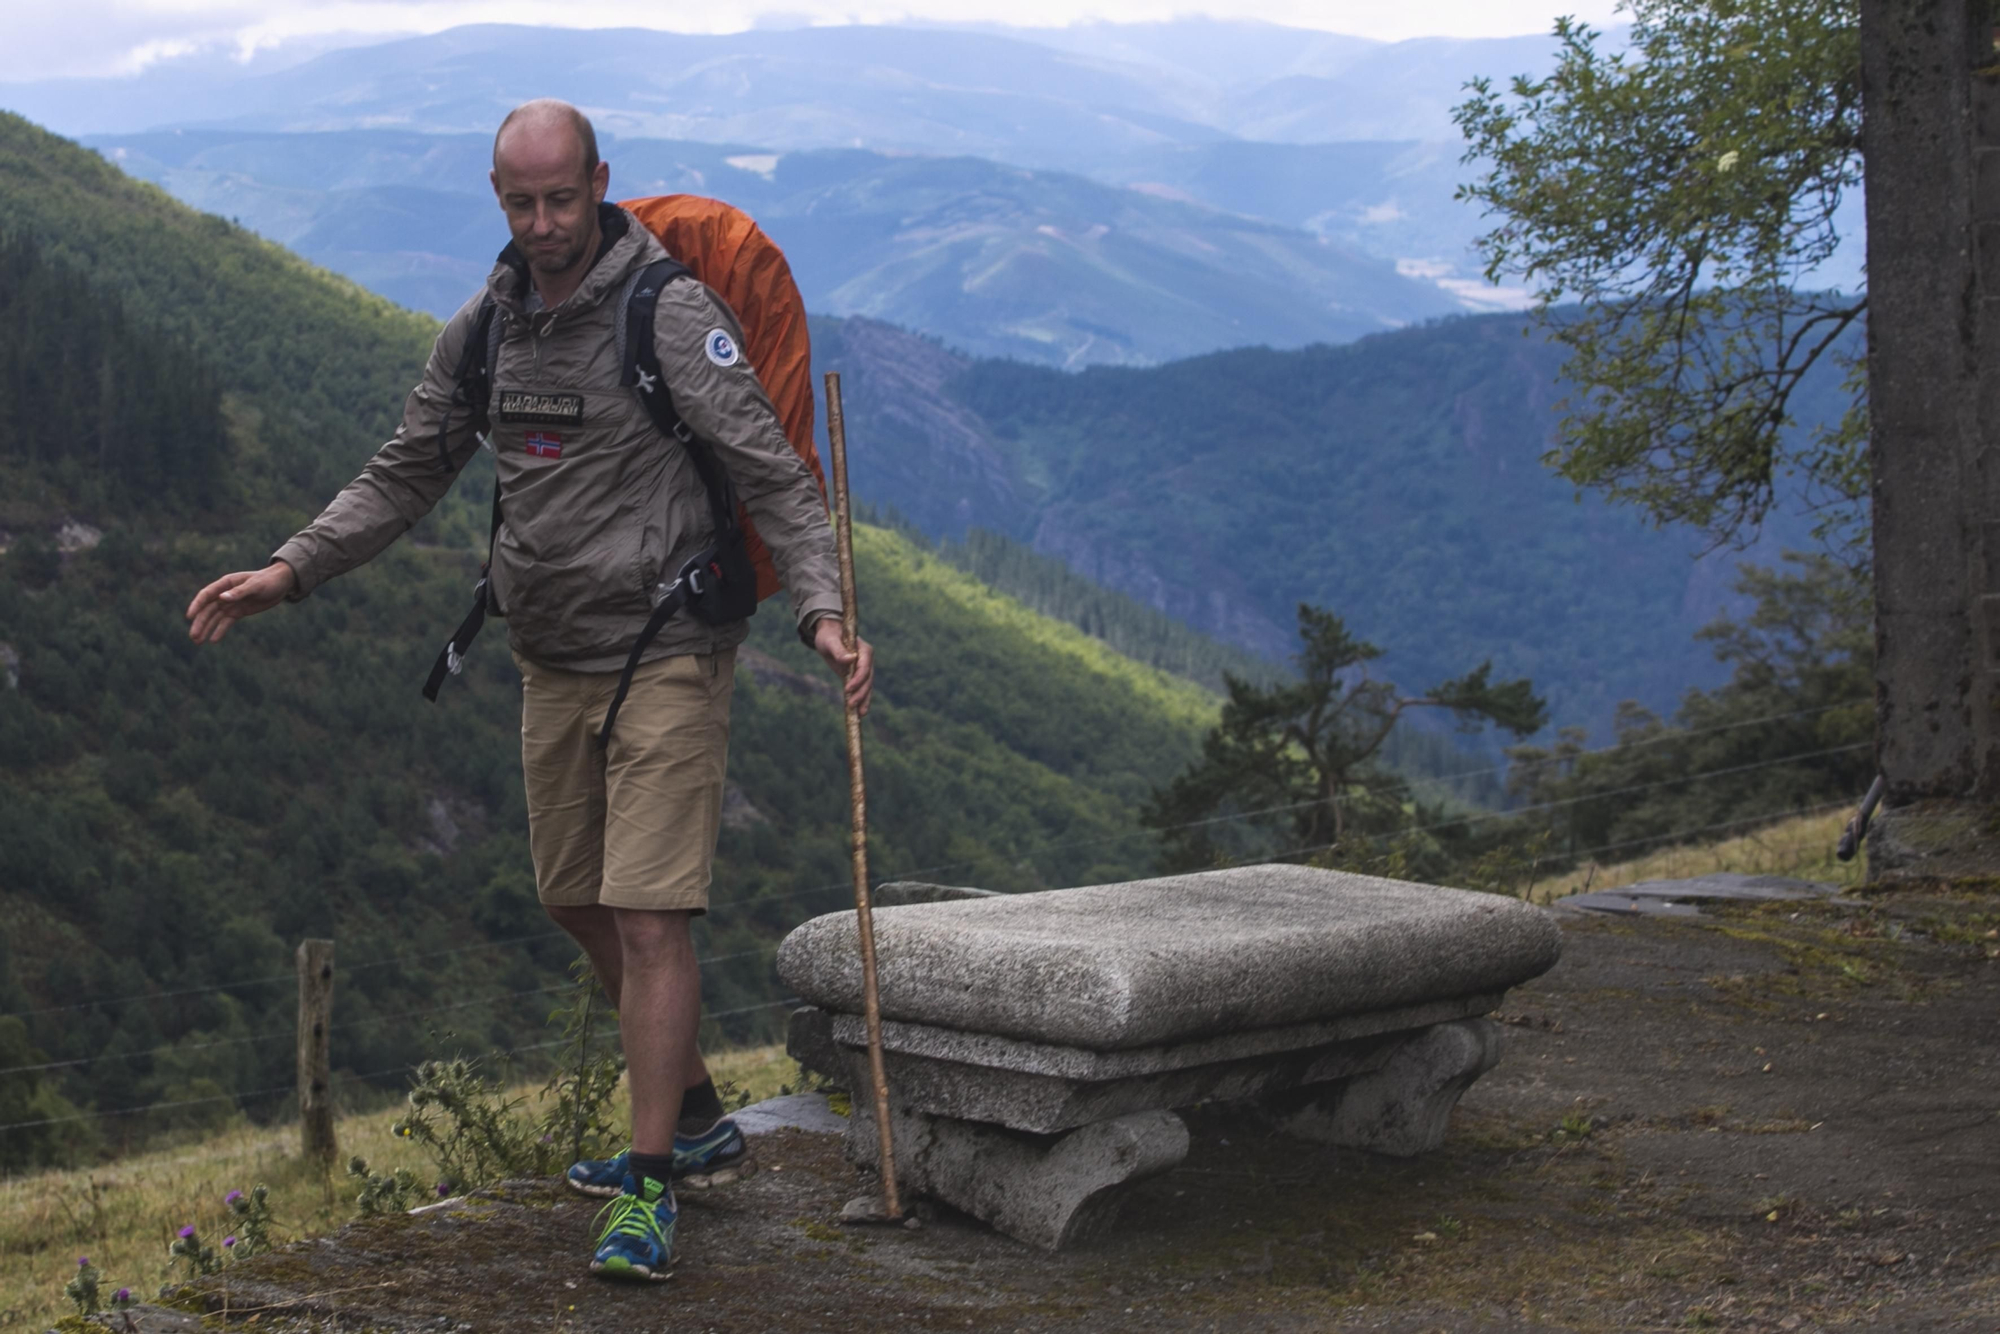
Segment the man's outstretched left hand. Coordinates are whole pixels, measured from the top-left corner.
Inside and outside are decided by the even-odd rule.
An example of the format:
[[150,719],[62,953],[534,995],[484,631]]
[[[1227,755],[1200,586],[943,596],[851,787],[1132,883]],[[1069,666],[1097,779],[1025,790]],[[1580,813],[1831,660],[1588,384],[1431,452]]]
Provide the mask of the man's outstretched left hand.
[[855,651],[849,652],[845,646],[841,617],[828,615],[819,619],[813,626],[813,647],[836,674],[844,679],[846,702],[862,716],[867,714],[872,692],[873,650],[867,641],[857,638]]

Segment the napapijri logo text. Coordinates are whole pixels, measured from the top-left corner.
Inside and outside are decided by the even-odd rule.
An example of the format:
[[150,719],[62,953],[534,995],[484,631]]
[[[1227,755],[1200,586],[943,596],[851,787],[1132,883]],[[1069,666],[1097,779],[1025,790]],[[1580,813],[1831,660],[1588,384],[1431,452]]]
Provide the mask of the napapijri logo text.
[[584,401],[582,394],[560,393],[545,393],[509,390],[499,393],[496,414],[499,420],[509,422],[550,424],[574,424],[583,421]]

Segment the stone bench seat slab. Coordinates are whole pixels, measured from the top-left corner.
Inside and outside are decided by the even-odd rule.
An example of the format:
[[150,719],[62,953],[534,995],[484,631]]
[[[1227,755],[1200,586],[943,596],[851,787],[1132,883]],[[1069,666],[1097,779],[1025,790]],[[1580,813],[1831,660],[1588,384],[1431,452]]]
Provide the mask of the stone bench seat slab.
[[[1066,890],[879,908],[874,914],[882,1014],[886,1019],[1101,1053],[1142,1049],[1504,991],[1549,969],[1560,955],[1560,931],[1548,912],[1508,898],[1297,866],[1266,865]],[[853,1015],[863,1008],[855,915],[850,911],[814,918],[788,935],[779,952],[778,973],[797,996],[824,1009]]]

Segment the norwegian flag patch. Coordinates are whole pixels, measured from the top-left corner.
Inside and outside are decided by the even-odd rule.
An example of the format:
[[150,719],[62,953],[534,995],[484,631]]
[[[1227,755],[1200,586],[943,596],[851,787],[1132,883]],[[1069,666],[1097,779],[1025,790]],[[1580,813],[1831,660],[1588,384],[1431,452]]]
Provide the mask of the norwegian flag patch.
[[561,435],[545,431],[529,431],[525,438],[525,452],[533,456],[552,459],[560,459],[562,452],[563,440]]

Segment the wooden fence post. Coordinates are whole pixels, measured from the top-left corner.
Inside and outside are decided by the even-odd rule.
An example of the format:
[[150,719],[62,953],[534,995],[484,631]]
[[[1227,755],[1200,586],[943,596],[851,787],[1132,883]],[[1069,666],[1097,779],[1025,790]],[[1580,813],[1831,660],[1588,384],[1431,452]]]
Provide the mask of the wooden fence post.
[[299,994],[299,1012],[297,1034],[297,1075],[301,1122],[301,1149],[304,1156],[330,1166],[337,1155],[331,1082],[330,1037],[334,941],[310,939],[301,942],[296,954]]

